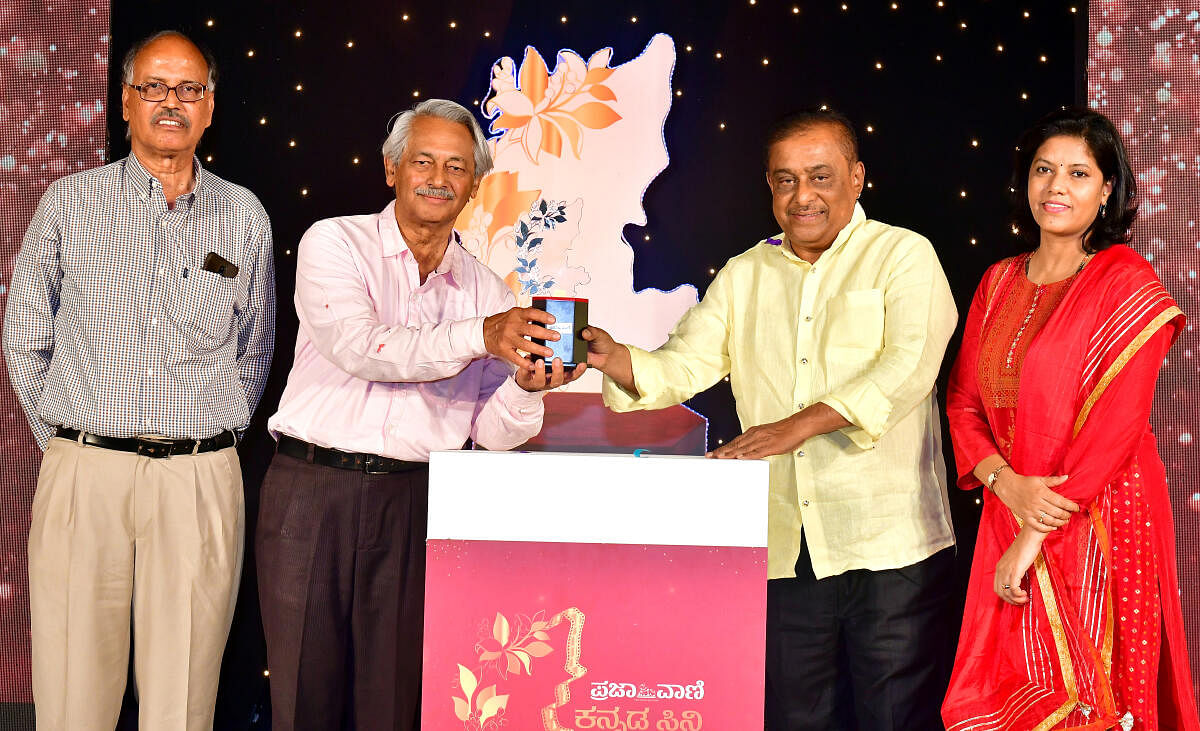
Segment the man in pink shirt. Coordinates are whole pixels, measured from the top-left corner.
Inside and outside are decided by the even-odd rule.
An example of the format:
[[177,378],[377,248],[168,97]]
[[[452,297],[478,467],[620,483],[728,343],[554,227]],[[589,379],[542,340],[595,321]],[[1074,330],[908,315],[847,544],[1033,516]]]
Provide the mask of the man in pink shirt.
[[506,284],[462,248],[452,225],[493,164],[484,134],[468,110],[451,101],[425,100],[399,116],[382,148],[386,179],[397,197],[381,213],[319,220],[305,234],[298,248],[296,305],[300,323],[293,366],[277,413],[268,421],[279,447],[263,484],[256,539],[258,579],[270,674],[274,729],[418,729],[429,452],[460,448],[469,439],[487,449],[511,449],[541,430],[543,392],[579,377],[586,365],[567,375],[557,358],[548,370],[543,360],[552,351],[525,338],[557,339],[551,315],[517,306]]

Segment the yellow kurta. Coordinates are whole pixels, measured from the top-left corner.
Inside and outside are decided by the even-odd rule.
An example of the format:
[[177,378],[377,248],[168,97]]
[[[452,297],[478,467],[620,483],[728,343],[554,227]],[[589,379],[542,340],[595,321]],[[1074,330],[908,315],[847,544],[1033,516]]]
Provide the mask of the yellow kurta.
[[807,440],[796,452],[770,457],[769,578],[794,577],[803,524],[818,579],[853,569],[878,570],[908,566],[955,542],[949,514],[934,383],[958,316],[946,279],[930,241],[913,232],[867,219],[858,204],[850,222],[814,265],[795,257],[780,234],[731,259],[716,276],[701,302],[684,315],[664,345],[652,353],[629,346],[639,399],[604,378],[604,401],[614,411],[662,408],[685,400],[729,375],[742,429],[783,419],[813,403],[823,402],[842,414],[853,426]]

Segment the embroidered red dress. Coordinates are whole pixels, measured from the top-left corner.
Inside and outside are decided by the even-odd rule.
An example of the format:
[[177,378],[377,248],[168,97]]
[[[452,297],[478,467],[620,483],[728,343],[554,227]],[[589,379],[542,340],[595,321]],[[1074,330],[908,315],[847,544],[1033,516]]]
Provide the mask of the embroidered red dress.
[[943,716],[949,731],[1056,729],[1199,729],[1187,660],[1174,557],[1174,532],[1164,474],[1148,421],[1157,370],[1185,319],[1143,258],[1125,246],[1115,246],[1098,253],[1082,271],[1065,281],[1038,286],[1025,277],[1026,254],[990,267],[975,295],[948,391],[948,412],[961,488],[979,486],[971,470],[987,456],[999,452],[1021,475],[1070,475],[1058,491],[1084,507],[1066,526],[1048,535],[1026,583],[1032,600],[1021,608],[1001,601],[992,590],[996,563],[1020,530],[1015,518],[1003,503],[986,490],[962,631]]

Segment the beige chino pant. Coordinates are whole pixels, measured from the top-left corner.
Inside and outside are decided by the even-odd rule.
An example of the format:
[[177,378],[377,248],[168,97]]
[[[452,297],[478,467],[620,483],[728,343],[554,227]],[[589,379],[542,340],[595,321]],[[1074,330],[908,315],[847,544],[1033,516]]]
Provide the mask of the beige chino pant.
[[83,445],[54,437],[45,452],[34,499],[28,547],[32,646],[32,683],[38,731],[112,731],[118,717],[127,679],[132,611],[135,680],[139,701],[139,728],[149,731],[211,730],[222,654],[230,628],[243,559],[244,507],[240,466],[235,449],[157,459]]

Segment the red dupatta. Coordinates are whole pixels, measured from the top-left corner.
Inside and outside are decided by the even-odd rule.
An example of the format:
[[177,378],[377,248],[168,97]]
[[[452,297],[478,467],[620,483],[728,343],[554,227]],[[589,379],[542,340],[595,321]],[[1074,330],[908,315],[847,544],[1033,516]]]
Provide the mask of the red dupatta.
[[[1020,530],[1017,520],[999,500],[986,491],[955,667],[942,714],[950,731],[1051,729],[1066,719],[1069,729],[1108,729],[1119,723],[1110,682],[1113,630],[1113,594],[1106,568],[1111,564],[1107,519],[1099,498],[1108,484],[1135,463],[1153,487],[1148,498],[1155,528],[1154,544],[1159,556],[1164,633],[1159,706],[1171,706],[1161,717],[1165,728],[1198,729],[1185,649],[1165,476],[1147,421],[1154,380],[1140,384],[1140,400],[1109,388],[1133,386],[1121,382],[1122,371],[1151,337],[1166,325],[1178,333],[1184,317],[1143,258],[1125,246],[1114,246],[1096,255],[1078,277],[1032,343],[1022,365],[1014,442],[1008,460],[1018,474],[1071,476],[1058,490],[1085,509],[1047,539],[1029,574],[1032,600],[1022,608],[1004,603],[991,590],[996,563]],[[985,457],[998,451],[976,380],[980,341],[994,307],[1021,273],[1015,258],[991,266],[976,292],[948,392],[948,414],[962,488],[979,486],[971,471]]]

